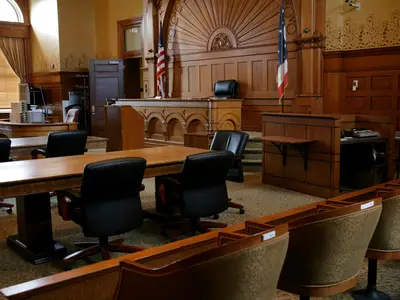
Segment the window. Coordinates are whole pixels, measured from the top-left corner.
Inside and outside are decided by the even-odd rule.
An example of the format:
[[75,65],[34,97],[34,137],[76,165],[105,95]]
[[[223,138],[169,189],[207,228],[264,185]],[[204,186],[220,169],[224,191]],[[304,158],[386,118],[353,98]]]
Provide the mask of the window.
[[19,88],[20,80],[11,68],[5,58],[1,50],[0,51],[0,109],[6,108],[10,108],[12,102],[19,102]]
[[13,0],[0,0],[0,21],[12,22],[16,22],[23,23],[24,21],[23,15],[21,10],[17,3]]

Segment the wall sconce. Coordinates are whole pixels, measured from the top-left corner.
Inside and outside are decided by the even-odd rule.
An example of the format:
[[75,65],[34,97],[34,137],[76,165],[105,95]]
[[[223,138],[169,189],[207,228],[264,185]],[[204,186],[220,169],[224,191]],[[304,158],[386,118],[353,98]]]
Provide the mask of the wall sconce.
[[350,7],[355,7],[357,11],[360,11],[361,7],[360,3],[356,3],[356,0],[345,0],[345,3],[348,3]]

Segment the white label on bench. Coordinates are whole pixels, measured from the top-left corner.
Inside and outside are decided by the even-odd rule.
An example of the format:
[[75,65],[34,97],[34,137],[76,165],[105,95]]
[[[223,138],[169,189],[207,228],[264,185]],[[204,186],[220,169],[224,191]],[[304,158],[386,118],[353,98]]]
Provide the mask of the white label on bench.
[[270,231],[272,232],[269,232],[265,234],[263,234],[263,241],[264,241],[274,238],[276,236],[276,232],[274,231]]
[[373,201],[366,203],[362,205],[361,206],[361,210],[363,210],[374,206],[374,201]]

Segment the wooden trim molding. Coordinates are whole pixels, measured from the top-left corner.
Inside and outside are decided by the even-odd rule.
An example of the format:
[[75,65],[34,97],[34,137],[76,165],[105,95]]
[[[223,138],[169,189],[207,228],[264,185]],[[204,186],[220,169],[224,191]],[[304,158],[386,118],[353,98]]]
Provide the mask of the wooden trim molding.
[[[137,17],[118,21],[118,48],[119,58],[124,59],[131,58],[135,58],[142,57],[143,45],[143,36],[142,23],[143,19],[142,15]],[[140,51],[125,51],[125,30],[132,28],[139,27],[141,33],[142,39],[142,43]]]

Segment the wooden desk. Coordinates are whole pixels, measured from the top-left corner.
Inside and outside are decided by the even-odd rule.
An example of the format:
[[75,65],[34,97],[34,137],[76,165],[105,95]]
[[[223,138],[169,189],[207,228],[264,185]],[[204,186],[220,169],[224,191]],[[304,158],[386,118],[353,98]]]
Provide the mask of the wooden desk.
[[52,132],[64,131],[77,130],[78,123],[34,123],[30,124],[26,123],[13,123],[5,121],[0,121],[0,133],[6,134],[10,138],[28,137],[41,136],[46,136]]
[[60,244],[53,240],[52,231],[49,192],[80,187],[83,169],[86,164],[111,159],[133,157],[143,157],[147,162],[147,167],[145,171],[145,178],[177,173],[181,170],[184,159],[189,155],[208,152],[209,150],[176,146],[164,147],[97,154],[35,160],[8,162],[0,164],[0,198],[17,196],[18,235],[7,238],[8,245],[29,261],[36,263],[41,263],[64,257],[67,250]]
[[[38,148],[45,148],[48,140],[48,136],[37,136],[39,137],[16,138],[11,138],[11,156],[15,159],[21,159],[25,158],[26,159],[31,157],[31,151]],[[107,149],[107,138],[90,136],[87,139],[86,149],[90,150],[101,149]]]
[[[263,183],[270,184],[324,198],[332,197],[340,194],[341,146],[340,134],[342,130],[353,128],[365,128],[380,132],[381,136],[393,137],[396,123],[394,118],[386,116],[361,116],[339,115],[317,115],[282,113],[263,113],[263,136],[270,137],[284,137],[287,144],[291,141],[307,142],[307,154],[308,158],[307,168],[301,167],[305,162],[301,152],[288,148],[286,156],[287,162],[286,166],[281,163],[282,151],[275,144],[280,141],[264,139],[263,148]],[[388,180],[393,178],[396,156],[394,152],[394,139],[388,139],[387,159],[388,163]]]

